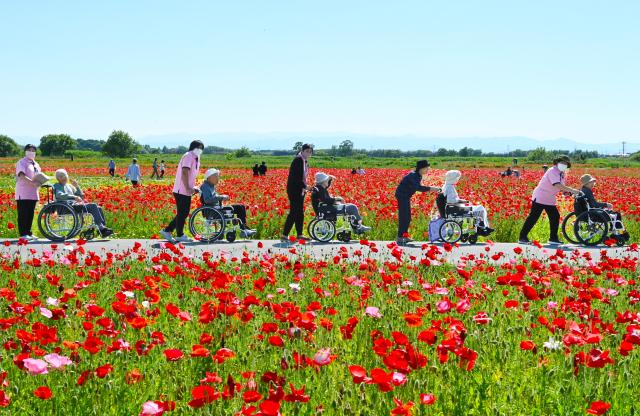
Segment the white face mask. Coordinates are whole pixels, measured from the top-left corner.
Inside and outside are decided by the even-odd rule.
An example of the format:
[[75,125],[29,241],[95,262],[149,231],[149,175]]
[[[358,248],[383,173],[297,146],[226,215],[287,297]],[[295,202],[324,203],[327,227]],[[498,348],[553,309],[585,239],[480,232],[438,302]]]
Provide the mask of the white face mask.
[[568,167],[566,164],[562,163],[558,163],[557,166],[558,169],[562,172],[566,171]]
[[36,156],[36,152],[32,151],[25,151],[25,155],[28,159],[33,160],[34,160]]
[[203,150],[199,148],[197,148],[192,150],[193,154],[195,154],[198,158],[202,154]]

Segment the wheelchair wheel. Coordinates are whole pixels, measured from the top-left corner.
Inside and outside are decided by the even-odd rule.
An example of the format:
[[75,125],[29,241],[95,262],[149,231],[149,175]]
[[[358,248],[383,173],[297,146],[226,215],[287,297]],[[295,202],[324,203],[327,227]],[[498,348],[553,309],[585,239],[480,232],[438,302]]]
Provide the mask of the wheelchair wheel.
[[580,244],[576,237],[574,231],[574,227],[577,217],[575,212],[570,212],[564,219],[561,226],[563,235],[567,241],[573,244]]
[[574,232],[579,243],[590,246],[594,246],[600,244],[605,239],[608,234],[608,222],[604,220],[606,213],[601,210],[590,210],[580,214],[576,219],[574,226]]
[[473,245],[474,244],[476,244],[478,240],[478,234],[472,234],[468,236],[468,242]]
[[446,220],[441,226],[439,231],[441,239],[445,242],[450,243],[454,243],[459,241],[462,237],[462,228],[460,224],[452,220]]
[[189,220],[189,229],[192,235],[195,237],[199,236],[200,241],[209,242],[215,241],[221,238],[225,230],[225,220],[221,212],[212,207],[206,206],[202,206],[193,212]]
[[310,235],[316,240],[322,242],[326,242],[330,241],[335,237],[336,231],[334,223],[328,220],[321,219],[313,221],[310,225]]
[[64,203],[51,203],[44,206],[38,216],[38,227],[43,236],[51,241],[60,242],[73,238],[81,229],[81,220],[74,210],[72,206]]

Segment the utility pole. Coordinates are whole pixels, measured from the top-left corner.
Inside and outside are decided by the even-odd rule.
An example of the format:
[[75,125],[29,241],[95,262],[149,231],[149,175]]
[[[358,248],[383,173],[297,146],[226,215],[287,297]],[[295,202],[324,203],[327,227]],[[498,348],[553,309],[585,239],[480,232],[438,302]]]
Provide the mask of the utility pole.
[[622,141],[622,157],[626,156],[625,155],[625,146],[626,142],[624,141]]

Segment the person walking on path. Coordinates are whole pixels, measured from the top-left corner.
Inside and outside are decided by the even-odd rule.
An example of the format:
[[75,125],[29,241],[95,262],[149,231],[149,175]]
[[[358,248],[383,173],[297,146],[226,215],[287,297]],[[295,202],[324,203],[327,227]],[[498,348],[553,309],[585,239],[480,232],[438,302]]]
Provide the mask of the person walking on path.
[[297,240],[309,241],[309,239],[303,236],[304,212],[305,193],[312,188],[307,184],[308,170],[308,161],[313,153],[313,145],[309,144],[303,144],[300,151],[293,160],[290,166],[287,182],[287,193],[290,205],[290,209],[287,217],[285,221],[283,233],[281,237],[281,242],[289,242],[288,237],[290,232],[295,224]]
[[142,180],[142,177],[139,165],[138,166],[137,159],[133,157],[131,165],[128,168],[126,176],[131,182],[134,187],[138,186],[140,181]]
[[550,226],[550,230],[549,245],[558,245],[562,244],[558,236],[558,232],[560,220],[560,214],[557,206],[556,195],[560,192],[565,192],[575,195],[581,192],[577,189],[565,186],[566,178],[566,170],[572,166],[569,157],[565,155],[560,155],[553,160],[553,166],[546,171],[533,192],[530,212],[525,221],[520,232],[519,239],[519,244],[530,244],[528,236],[540,217],[544,210],[549,218]]
[[35,160],[37,149],[35,145],[27,144],[24,149],[26,155],[16,163],[16,175],[15,198],[17,205],[17,214],[18,230],[20,238],[29,241],[38,240],[33,235],[31,230],[36,206],[39,200],[39,188],[41,184],[36,175],[41,174],[40,166]]
[[[190,143],[189,151],[182,156],[177,167],[173,190],[173,193],[176,205],[176,214],[173,220],[164,229],[159,232],[162,237],[171,242],[191,242],[193,240],[184,234],[184,229],[185,223],[190,211],[192,196],[200,190],[195,186],[201,163],[200,158],[204,149],[204,144],[199,140],[195,140]],[[176,233],[176,238],[174,239],[172,234],[175,229]]]
[[440,188],[432,186],[422,186],[422,177],[428,172],[430,165],[427,160],[419,160],[416,164],[415,170],[404,176],[397,188],[395,192],[395,196],[397,200],[398,208],[398,229],[396,241],[398,245],[404,245],[412,241],[409,237],[408,232],[411,220],[411,197],[417,192],[441,192]]

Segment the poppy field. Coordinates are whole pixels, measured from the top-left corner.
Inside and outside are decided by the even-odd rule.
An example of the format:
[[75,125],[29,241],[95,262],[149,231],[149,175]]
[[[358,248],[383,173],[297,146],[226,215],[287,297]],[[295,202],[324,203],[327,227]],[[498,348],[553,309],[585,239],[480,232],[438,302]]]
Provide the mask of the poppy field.
[[[220,415],[533,415],[636,414],[640,375],[640,328],[637,245],[629,246],[623,259],[603,257],[597,260],[578,252],[550,252],[547,259],[500,262],[501,254],[470,256],[453,267],[440,258],[455,247],[424,246],[420,257],[412,260],[394,243],[380,245],[362,240],[356,250],[325,261],[306,257],[303,246],[291,248],[292,257],[261,250],[234,258],[221,257],[215,252],[205,252],[200,259],[184,255],[181,247],[167,243],[159,252],[147,253],[137,245],[127,252],[98,255],[85,244],[54,245],[41,255],[30,254],[26,245],[23,262],[3,251],[0,291],[2,349],[0,353],[0,409],[7,414],[123,415],[197,414]],[[368,254],[389,250],[391,261],[377,262]]]
[[[541,260],[527,258],[518,246],[513,261],[487,244],[484,253],[449,265],[445,258],[458,247],[423,244],[420,256],[410,256],[394,243],[396,225],[395,186],[406,170],[382,167],[357,176],[341,169],[321,169],[338,177],[330,191],[358,204],[373,232],[332,258],[321,259],[306,255],[304,243],[277,253],[262,247],[232,258],[214,247],[197,257],[185,254],[183,246],[160,242],[160,249],[148,252],[139,244],[124,252],[96,253],[83,241],[52,245],[40,253],[27,244],[0,246],[0,413],[12,415],[309,415],[635,415],[640,387],[640,299],[638,253],[639,169],[585,170],[597,177],[596,197],[612,203],[623,214],[632,242],[619,258],[609,258],[605,249],[597,259],[587,252],[552,250]],[[121,178],[106,178],[103,169],[81,162],[65,166],[72,177],[77,177],[89,200],[104,206],[108,221],[120,238],[157,238],[157,231],[173,217],[172,180],[147,181],[135,188]],[[528,197],[543,172],[527,171],[522,179],[500,177],[496,168],[468,168],[458,188],[459,196],[486,206],[496,232],[493,241],[514,241],[528,210]],[[286,214],[286,169],[274,169],[264,178],[253,178],[248,170],[224,169],[219,191],[248,206],[250,225],[258,230],[258,239],[277,238]],[[3,237],[17,237],[10,164],[0,164],[0,228]],[[410,230],[415,239],[426,240],[435,194],[418,194],[413,199],[414,220]],[[444,171],[432,169],[424,183],[441,186]],[[531,238],[546,243],[547,225],[541,220]],[[563,215],[572,210],[570,198],[560,200]],[[569,184],[577,187],[578,168],[569,175]],[[378,260],[371,253],[388,253],[387,260]],[[47,174],[57,169],[42,163]]]

